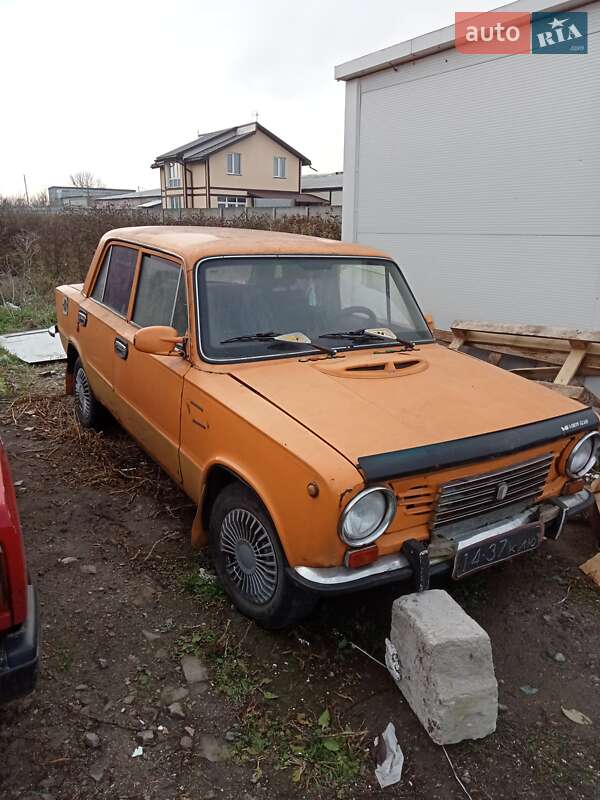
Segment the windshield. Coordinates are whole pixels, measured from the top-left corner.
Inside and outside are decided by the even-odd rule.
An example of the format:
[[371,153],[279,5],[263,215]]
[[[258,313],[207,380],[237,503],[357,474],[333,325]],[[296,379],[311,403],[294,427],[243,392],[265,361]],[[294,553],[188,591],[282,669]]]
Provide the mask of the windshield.
[[[202,354],[212,360],[228,360],[297,355],[314,351],[309,344],[269,339],[265,335],[299,333],[315,344],[342,350],[352,347],[373,345],[340,338],[333,343],[327,334],[386,327],[398,339],[421,342],[431,341],[431,333],[399,269],[393,262],[381,259],[339,257],[293,256],[289,257],[252,257],[209,259],[199,263],[197,270],[197,284]],[[247,337],[246,341],[230,341],[238,337]]]

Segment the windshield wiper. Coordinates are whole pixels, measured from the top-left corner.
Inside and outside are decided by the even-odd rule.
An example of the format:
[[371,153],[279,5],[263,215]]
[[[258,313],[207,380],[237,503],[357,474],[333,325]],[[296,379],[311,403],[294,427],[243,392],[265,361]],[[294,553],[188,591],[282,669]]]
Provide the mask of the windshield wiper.
[[273,341],[287,343],[285,344],[299,345],[311,347],[316,350],[331,356],[337,355],[337,350],[334,348],[329,348],[316,344],[309,340],[304,341],[282,338],[290,334],[279,334],[271,331],[262,333],[260,332],[253,334],[239,336],[221,340],[220,344],[226,344],[238,342],[269,342]]
[[399,344],[403,346],[408,350],[415,350],[415,343],[411,341],[395,337],[393,338],[371,332],[365,329],[353,330],[355,331],[336,332],[320,334],[318,338],[339,339],[346,339],[356,343],[371,343],[392,344]]

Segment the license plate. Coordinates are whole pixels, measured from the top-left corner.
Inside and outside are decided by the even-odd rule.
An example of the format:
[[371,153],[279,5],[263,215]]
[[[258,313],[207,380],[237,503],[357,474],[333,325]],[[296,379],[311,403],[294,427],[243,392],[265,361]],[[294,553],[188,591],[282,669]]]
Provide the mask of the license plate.
[[458,579],[519,555],[536,549],[541,542],[543,531],[543,525],[540,521],[519,527],[505,533],[476,541],[467,539],[458,544],[452,577]]

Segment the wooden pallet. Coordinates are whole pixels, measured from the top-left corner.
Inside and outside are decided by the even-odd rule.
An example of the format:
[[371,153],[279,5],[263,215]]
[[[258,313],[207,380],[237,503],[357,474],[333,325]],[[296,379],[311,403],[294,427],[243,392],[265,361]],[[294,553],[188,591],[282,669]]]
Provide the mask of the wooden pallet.
[[516,356],[530,360],[541,362],[543,366],[510,370],[516,374],[535,380],[575,399],[594,405],[600,405],[600,400],[582,385],[581,376],[600,375],[600,331],[590,331],[544,326],[496,323],[481,321],[455,321],[451,327],[451,334],[443,331],[437,331],[439,340],[448,342],[449,349],[457,350],[467,345],[490,352],[489,361],[498,364],[503,355]]

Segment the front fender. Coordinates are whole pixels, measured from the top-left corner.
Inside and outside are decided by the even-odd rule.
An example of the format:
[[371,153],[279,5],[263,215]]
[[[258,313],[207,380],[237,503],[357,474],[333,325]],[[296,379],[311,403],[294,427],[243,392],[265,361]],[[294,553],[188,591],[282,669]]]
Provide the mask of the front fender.
[[[198,547],[206,542],[202,511],[208,477],[215,466],[229,470],[257,494],[270,515],[290,564],[322,566],[341,564],[346,549],[337,534],[337,526],[342,503],[364,483],[356,467],[326,443],[282,411],[225,373],[212,373],[193,368],[186,377],[181,416],[181,463],[184,486],[189,495],[198,502],[198,512],[193,526],[192,541]],[[314,497],[309,494],[308,484],[316,484],[318,491]]]

